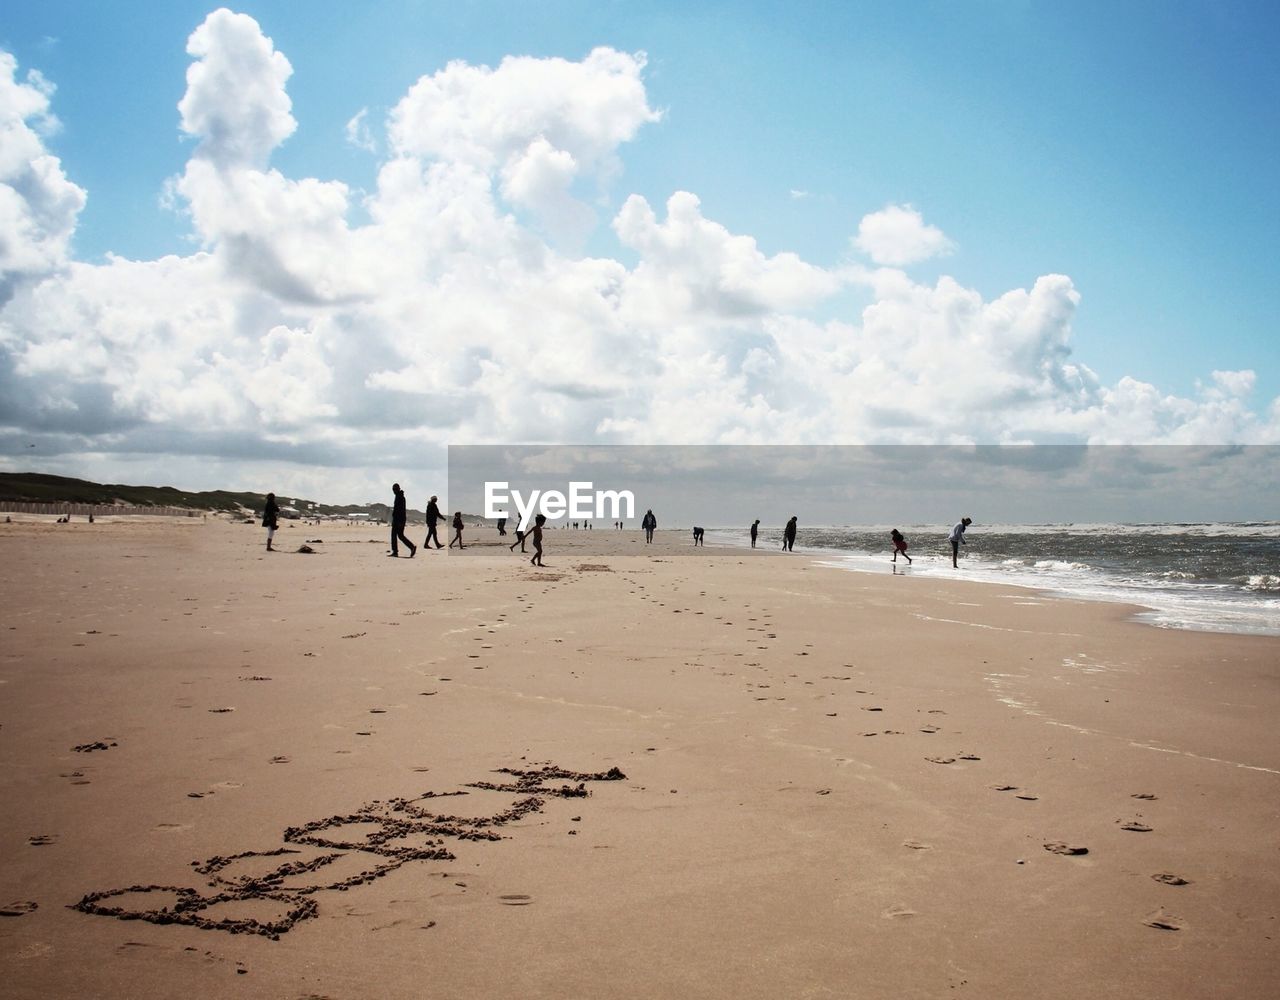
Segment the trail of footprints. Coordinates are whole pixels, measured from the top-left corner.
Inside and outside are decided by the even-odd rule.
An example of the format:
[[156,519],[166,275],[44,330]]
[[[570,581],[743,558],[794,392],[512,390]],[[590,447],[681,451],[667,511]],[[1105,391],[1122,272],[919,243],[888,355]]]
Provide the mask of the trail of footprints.
[[[740,617],[725,612],[720,614],[694,605],[711,600],[706,590],[699,590],[696,599],[684,600],[677,584],[660,600],[646,592],[645,585],[628,575],[629,593],[664,610],[670,602],[670,613],[694,617],[706,615],[719,626],[730,626],[743,621],[754,653],[789,653],[795,656],[808,656],[814,651],[812,643],[805,643],[803,648],[786,650],[769,610],[744,603]],[[740,665],[758,671],[762,676],[757,680],[745,679],[745,689],[755,702],[774,703],[787,701],[786,695],[777,692],[799,676],[792,673],[783,678],[777,677],[763,659],[753,659]],[[924,755],[924,762],[944,767],[962,766],[962,762],[976,763],[982,759],[978,754],[967,751]],[[1043,844],[1045,852],[1064,857],[1081,857],[1089,854],[1089,847],[1063,841],[1050,841]],[[1143,918],[1145,926],[1163,930],[1180,930],[1183,921],[1161,909]],[[1153,828],[1139,812],[1132,818],[1122,818],[1114,821],[1120,830],[1135,833],[1153,833]],[[1039,801],[1039,794],[1010,784],[996,783],[987,786],[994,791],[1013,794],[1014,799],[1029,803]],[[1177,887],[1191,884],[1190,880],[1174,873],[1162,872],[1150,876],[1157,883]],[[885,728],[861,731],[861,737],[906,736],[905,730]],[[943,731],[941,726],[928,722],[916,728],[921,736],[934,737]],[[854,674],[823,674],[817,680],[840,683],[853,681]],[[895,907],[884,913],[886,917],[914,916],[916,912],[904,907]],[[883,713],[886,707],[873,702],[857,706],[862,712]],[[913,850],[931,850],[931,845],[908,839],[903,846]],[[1144,792],[1131,795],[1134,800],[1153,801],[1158,796]],[[853,693],[874,700],[874,691],[853,688]],[[826,695],[817,696],[818,700],[839,697],[833,686]],[[735,677],[733,670],[715,670],[716,676]],[[840,718],[840,711],[824,711],[826,719]],[[929,715],[946,716],[944,709],[927,709]],[[802,681],[805,686],[816,686],[814,681]],[[690,662],[687,666],[700,667],[702,663]],[[821,789],[818,794],[828,794],[831,789]],[[735,658],[742,658],[744,653],[734,653]]]
[[[411,861],[456,861],[445,839],[475,843],[503,840],[499,831],[532,813],[542,813],[548,799],[585,799],[591,795],[586,783],[627,780],[617,767],[604,772],[582,773],[547,764],[531,769],[500,768],[504,780],[471,782],[461,789],[368,803],[348,814],[328,816],[285,829],[281,838],[285,845],[266,850],[249,850],[190,863],[193,871],[207,879],[205,891],[182,885],[140,884],[88,893],[70,908],[84,913],[165,925],[177,924],[237,934],[258,934],[276,941],[299,923],[319,914],[319,893],[347,891],[386,876]],[[472,794],[470,790],[505,794],[507,807],[484,816],[452,815],[444,806],[449,800]],[[504,905],[530,905],[530,896],[512,893],[497,898]],[[32,845],[57,841],[47,836],[31,839]],[[26,904],[11,904],[9,911]]]

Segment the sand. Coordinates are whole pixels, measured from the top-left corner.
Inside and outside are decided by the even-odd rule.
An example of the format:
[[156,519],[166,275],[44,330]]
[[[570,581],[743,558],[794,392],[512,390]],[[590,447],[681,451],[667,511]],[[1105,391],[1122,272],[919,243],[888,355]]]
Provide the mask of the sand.
[[1131,620],[1131,608],[1059,600],[1029,591],[890,574],[853,574],[819,566],[801,554],[693,549],[686,533],[550,532],[542,571],[490,543],[462,557],[433,552],[391,561],[381,529],[289,523],[268,555],[257,526],[142,518],[70,524],[0,524],[0,982],[7,997],[1252,997],[1279,993],[1280,640],[1160,630]]

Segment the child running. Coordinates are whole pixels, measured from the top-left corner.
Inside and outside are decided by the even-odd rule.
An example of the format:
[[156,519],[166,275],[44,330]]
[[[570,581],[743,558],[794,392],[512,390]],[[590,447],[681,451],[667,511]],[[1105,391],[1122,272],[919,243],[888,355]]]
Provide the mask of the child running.
[[464,527],[461,511],[456,511],[452,523],[455,533],[454,537],[450,542],[448,547],[451,549],[456,542],[460,550],[465,548],[462,538]]
[[905,538],[897,528],[891,530],[891,538],[894,547],[893,558],[892,560],[895,564],[900,553],[911,565],[912,559],[907,553],[908,544]]

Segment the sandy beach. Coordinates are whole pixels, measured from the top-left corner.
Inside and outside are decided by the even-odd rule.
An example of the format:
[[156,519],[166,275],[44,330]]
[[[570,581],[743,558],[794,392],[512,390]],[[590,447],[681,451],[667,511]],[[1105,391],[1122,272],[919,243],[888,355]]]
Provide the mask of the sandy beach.
[[487,542],[464,557],[435,551],[391,561],[381,528],[289,523],[268,555],[261,529],[223,520],[137,519],[63,525],[31,521],[0,525],[0,979],[5,997],[802,997],[1271,998],[1280,993],[1280,738],[1280,639],[1163,630],[1133,621],[1128,607],[1063,601],[1027,590],[891,575],[848,573],[769,550],[692,549],[686,533],[549,532],[543,570]]

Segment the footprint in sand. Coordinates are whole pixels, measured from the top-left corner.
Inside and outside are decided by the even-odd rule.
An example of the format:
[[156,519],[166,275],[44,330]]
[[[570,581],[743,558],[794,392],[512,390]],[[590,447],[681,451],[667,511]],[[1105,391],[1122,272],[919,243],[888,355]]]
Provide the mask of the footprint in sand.
[[1152,832],[1153,828],[1146,824],[1136,820],[1123,823],[1120,829],[1135,832]]
[[1159,908],[1146,916],[1143,921],[1144,925],[1156,929],[1176,931],[1181,929],[1182,925],[1181,918],[1168,914],[1163,908]]
[[58,835],[54,834],[45,834],[28,837],[28,844],[31,846],[46,846],[56,844],[58,840]]
[[1088,848],[1083,846],[1071,845],[1064,842],[1056,841],[1043,844],[1045,850],[1056,854],[1068,856],[1077,856],[1089,854]]
[[286,764],[291,762],[291,758],[286,755],[278,755],[270,759],[269,763],[276,764]]
[[1159,873],[1151,875],[1152,879],[1160,883],[1172,886],[1181,886],[1190,884],[1190,881],[1175,874],[1169,873]]
[[498,897],[499,902],[503,905],[512,906],[524,906],[532,904],[533,899],[530,895],[522,894],[505,894]]
[[883,911],[882,916],[887,919],[908,918],[916,916],[918,912],[903,905],[896,904]]
[[932,845],[914,840],[908,840],[903,842],[903,846],[909,849],[919,851],[930,850],[932,849]]
[[1038,796],[1030,793],[1018,793],[1015,797],[1020,800],[1027,801],[1038,801]]
[[234,708],[230,707],[221,707],[219,708],[212,708],[208,710],[209,713],[214,714],[222,714],[234,712]]
[[1130,796],[1135,799],[1150,801],[1153,801],[1157,799],[1157,795],[1150,793],[1135,793]]
[[25,915],[34,911],[38,908],[38,904],[33,901],[15,901],[0,907],[0,916],[7,917],[17,917]]
[[939,731],[940,731],[939,727],[931,725],[927,725],[919,730],[922,733],[931,735]]
[[933,763],[945,765],[955,763],[956,758],[952,757],[926,757],[925,760]]
[[1000,792],[1013,791],[1017,791],[1017,786],[1013,786],[1005,784],[997,784],[989,786],[992,789]]
[[957,756],[960,760],[973,761],[977,761],[981,760],[980,756],[973,754],[961,754]]
[[152,828],[152,832],[171,834],[187,832],[194,828],[192,824],[162,823]]

